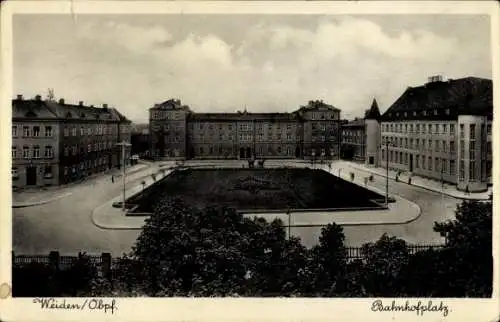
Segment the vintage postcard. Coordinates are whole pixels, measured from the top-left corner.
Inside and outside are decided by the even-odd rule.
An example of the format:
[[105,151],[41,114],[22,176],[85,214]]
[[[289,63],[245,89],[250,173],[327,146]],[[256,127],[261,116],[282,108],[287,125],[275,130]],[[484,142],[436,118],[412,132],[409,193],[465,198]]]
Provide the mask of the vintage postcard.
[[126,321],[237,321],[430,320],[497,321],[499,317],[497,203],[499,134],[497,115],[499,100],[499,5],[495,2],[250,2],[8,1],[1,6],[2,83],[1,136],[1,221],[0,320],[5,321],[59,321],[100,319]]

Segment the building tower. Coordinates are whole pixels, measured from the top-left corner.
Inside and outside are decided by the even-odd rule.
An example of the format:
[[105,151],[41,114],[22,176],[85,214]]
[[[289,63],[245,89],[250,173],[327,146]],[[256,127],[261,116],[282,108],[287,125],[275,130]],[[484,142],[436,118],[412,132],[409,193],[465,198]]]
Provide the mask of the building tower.
[[365,117],[365,124],[366,128],[365,132],[366,138],[366,151],[365,164],[371,167],[376,167],[380,166],[380,148],[381,142],[380,119],[381,115],[379,109],[376,99],[374,99],[372,103],[371,108],[366,112]]

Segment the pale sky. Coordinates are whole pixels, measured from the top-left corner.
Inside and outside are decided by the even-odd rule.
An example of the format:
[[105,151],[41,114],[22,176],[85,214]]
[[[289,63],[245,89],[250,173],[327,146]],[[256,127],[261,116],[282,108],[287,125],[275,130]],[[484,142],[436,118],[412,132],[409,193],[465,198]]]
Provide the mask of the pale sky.
[[373,98],[377,99],[383,113],[408,87],[425,84],[428,76],[442,75],[446,78],[459,78],[469,76],[492,78],[489,17],[485,16],[418,15],[351,16],[285,15],[62,15],[15,15],[13,28],[14,46],[14,95],[21,94],[28,98],[39,94],[46,96],[48,88],[53,88],[56,98],[64,98],[68,102],[84,101],[97,106],[106,103],[117,108],[133,122],[147,122],[149,108],[155,104],[171,98],[177,98],[197,112],[232,112],[246,107],[251,112],[292,111],[314,99],[320,99],[341,109],[341,117],[349,119],[359,116],[369,107]]

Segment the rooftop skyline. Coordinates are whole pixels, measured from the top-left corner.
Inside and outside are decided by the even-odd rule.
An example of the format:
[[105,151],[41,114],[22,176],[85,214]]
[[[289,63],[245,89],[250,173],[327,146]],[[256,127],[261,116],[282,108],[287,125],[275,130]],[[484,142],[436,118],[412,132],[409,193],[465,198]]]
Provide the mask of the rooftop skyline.
[[196,112],[234,112],[245,109],[252,112],[291,112],[313,100],[321,100],[340,109],[342,119],[361,118],[375,97],[382,113],[410,86],[423,85],[429,76],[438,75],[454,79],[471,76],[491,79],[490,21],[487,16],[467,15],[355,15],[351,16],[291,15],[75,15],[16,15],[13,20],[14,58],[14,95],[22,93],[26,99],[39,94],[46,96],[48,88],[53,88],[56,99],[63,98],[70,104],[80,101],[97,106],[107,103],[135,122],[147,122],[149,108],[170,98],[177,98]]

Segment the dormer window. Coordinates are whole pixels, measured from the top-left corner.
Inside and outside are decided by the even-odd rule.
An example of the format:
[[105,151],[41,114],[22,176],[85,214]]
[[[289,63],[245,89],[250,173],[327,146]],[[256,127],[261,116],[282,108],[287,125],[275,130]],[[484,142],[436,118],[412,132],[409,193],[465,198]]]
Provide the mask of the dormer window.
[[81,118],[85,118],[85,114],[83,113],[81,113],[80,116]]
[[71,118],[72,116],[72,115],[69,111],[66,115],[67,118]]
[[404,117],[407,117],[407,112],[404,112]]
[[37,116],[33,111],[29,111],[24,115],[27,117],[35,117]]
[[396,112],[396,117],[399,117],[399,112]]
[[445,112],[446,115],[449,115],[450,113],[450,109],[446,109]]
[[417,112],[415,111],[413,111],[413,116],[417,116]]
[[426,116],[427,114],[426,110],[423,110],[422,112],[423,116]]
[[435,114],[433,115],[438,115],[438,113],[437,109],[434,109],[433,113]]

